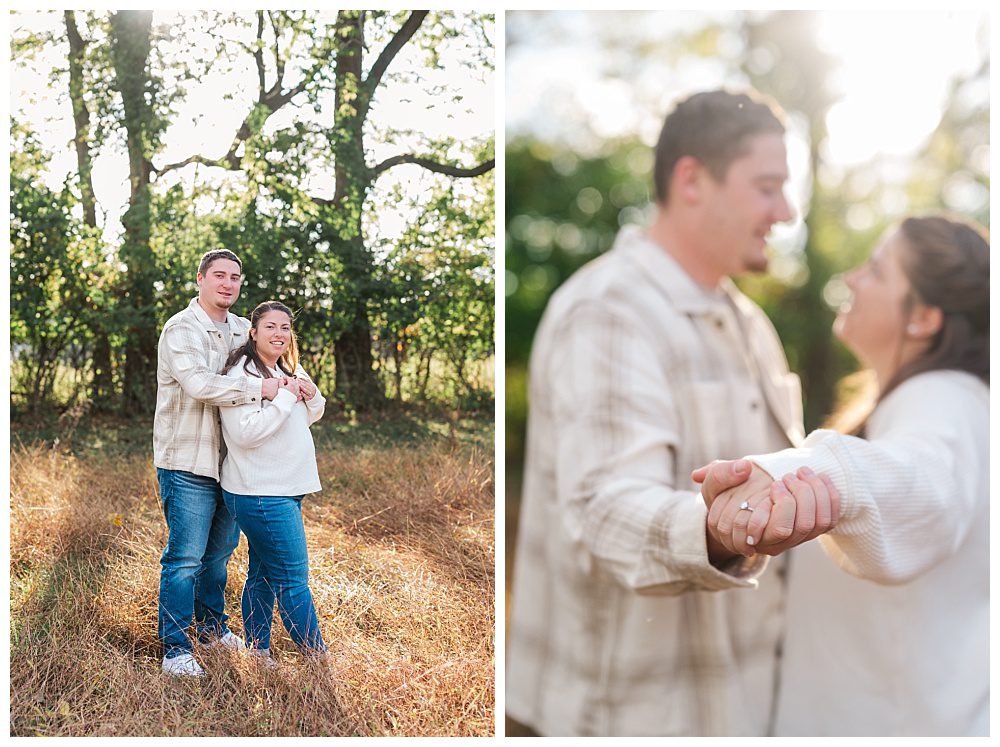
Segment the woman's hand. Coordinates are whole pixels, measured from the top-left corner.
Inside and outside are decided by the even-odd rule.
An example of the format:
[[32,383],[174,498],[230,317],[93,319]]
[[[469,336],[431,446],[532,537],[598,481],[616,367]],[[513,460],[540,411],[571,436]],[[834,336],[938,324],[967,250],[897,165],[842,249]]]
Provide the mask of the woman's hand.
[[317,391],[317,388],[313,382],[305,378],[295,378],[299,383],[300,390],[302,398],[307,401],[311,400],[315,395]]

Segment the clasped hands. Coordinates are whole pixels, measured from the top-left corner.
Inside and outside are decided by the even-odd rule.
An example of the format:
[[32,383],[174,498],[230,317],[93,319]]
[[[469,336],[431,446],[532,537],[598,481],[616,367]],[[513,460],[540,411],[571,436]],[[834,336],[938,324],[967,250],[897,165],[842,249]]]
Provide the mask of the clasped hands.
[[775,555],[827,532],[835,526],[840,515],[840,498],[831,480],[825,475],[818,475],[805,466],[777,481],[758,466],[746,460],[715,461],[694,471],[691,478],[702,485],[702,496],[709,510],[706,525],[710,554],[718,558],[737,555],[752,556],[756,553]]
[[310,400],[315,396],[317,389],[313,382],[305,378],[287,377],[263,379],[262,383],[262,398],[266,400],[273,400],[279,390],[283,388],[296,396],[297,401]]

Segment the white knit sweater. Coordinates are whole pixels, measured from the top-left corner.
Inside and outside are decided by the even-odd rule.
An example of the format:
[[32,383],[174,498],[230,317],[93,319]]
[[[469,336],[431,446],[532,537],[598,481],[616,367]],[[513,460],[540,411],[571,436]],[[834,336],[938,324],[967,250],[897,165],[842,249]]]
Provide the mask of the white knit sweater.
[[824,430],[811,433],[800,448],[749,458],[778,479],[803,465],[830,475],[842,498],[840,522],[827,536],[792,551],[776,735],[985,735],[989,731],[989,388],[973,376],[955,371],[937,371],[912,377],[887,396],[868,421],[868,441]]
[[[219,408],[227,453],[223,463],[220,482],[223,488],[232,493],[248,495],[296,496],[321,490],[316,461],[315,449],[309,426],[321,418],[325,408],[325,399],[318,390],[310,401],[298,402],[293,394],[281,388],[273,400]],[[240,360],[226,375],[235,378],[249,376]],[[299,378],[309,378],[299,365],[294,374]],[[271,369],[274,376],[284,376],[279,370]],[[251,362],[248,368],[256,374],[255,365]]]

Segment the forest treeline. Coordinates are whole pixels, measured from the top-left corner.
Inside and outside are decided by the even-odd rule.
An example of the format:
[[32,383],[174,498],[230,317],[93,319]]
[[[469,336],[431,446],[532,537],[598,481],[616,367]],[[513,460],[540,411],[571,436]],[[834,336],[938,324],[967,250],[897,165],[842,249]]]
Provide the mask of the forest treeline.
[[[459,88],[440,83],[440,73],[493,80],[493,17],[472,12],[297,11],[191,12],[162,19],[149,11],[52,11],[47,25],[12,16],[12,70],[48,66],[49,93],[72,128],[75,167],[55,189],[46,178],[59,149],[42,135],[42,124],[14,110],[11,122],[11,301],[12,405],[19,411],[76,406],[129,413],[150,412],[155,398],[156,344],[160,326],[195,296],[198,260],[207,249],[226,248],[242,257],[245,279],[236,311],[244,315],[258,302],[277,297],[296,311],[296,328],[305,366],[348,410],[375,409],[392,400],[437,400],[459,408],[489,407],[493,397],[494,297],[493,133],[471,140],[434,136],[407,122],[388,121],[378,106],[390,85],[417,86],[412,107],[444,119],[465,105]],[[221,128],[222,110],[241,112],[224,154],[200,152],[165,142],[199,80],[222,70],[245,71],[253,90],[227,92],[198,112],[199,127]],[[106,153],[127,157],[128,198],[125,206],[101,205],[95,185]],[[407,190],[400,181],[376,190],[379,178],[406,166],[428,176]],[[407,225],[390,238],[379,224],[389,208],[406,217]]]

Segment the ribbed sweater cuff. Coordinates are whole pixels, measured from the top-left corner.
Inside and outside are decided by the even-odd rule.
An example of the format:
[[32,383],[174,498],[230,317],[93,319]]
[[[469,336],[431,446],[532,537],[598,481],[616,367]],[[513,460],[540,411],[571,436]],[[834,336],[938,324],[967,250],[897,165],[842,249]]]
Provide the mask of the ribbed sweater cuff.
[[840,521],[848,519],[854,514],[855,497],[853,492],[849,474],[833,449],[825,443],[817,443],[810,446],[788,449],[771,454],[746,456],[746,458],[764,470],[776,480],[780,480],[787,474],[794,474],[801,466],[807,466],[818,474],[826,474],[832,481],[840,497]]

